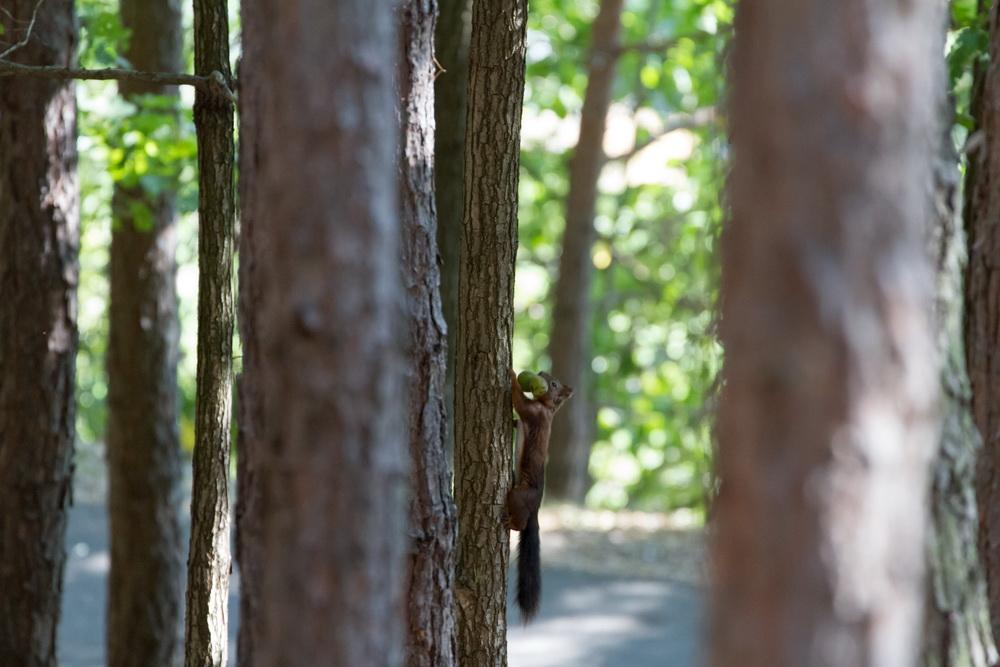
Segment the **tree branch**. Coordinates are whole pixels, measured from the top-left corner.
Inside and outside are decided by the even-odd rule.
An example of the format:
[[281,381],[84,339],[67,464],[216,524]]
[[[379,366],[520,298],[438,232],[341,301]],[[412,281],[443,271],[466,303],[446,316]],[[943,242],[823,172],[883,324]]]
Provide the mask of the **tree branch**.
[[220,96],[232,103],[236,103],[236,96],[226,82],[221,72],[215,71],[207,76],[203,76],[175,73],[147,72],[116,68],[96,69],[86,69],[55,66],[31,66],[0,59],[0,77],[21,76],[62,80],[109,80],[142,82],[165,85],[189,85],[208,93]]
[[[39,9],[44,1],[45,0],[38,0],[33,10],[31,18],[26,30],[23,38],[2,52],[0,52],[0,59],[6,58],[10,54],[16,50],[21,48],[29,42],[35,25]],[[9,16],[11,14],[7,12]]]
[[673,114],[667,117],[662,129],[645,140],[637,143],[632,149],[618,155],[607,157],[608,161],[628,161],[640,152],[666,135],[679,129],[691,129],[703,127],[715,121],[717,116],[715,107],[706,107],[687,114]]

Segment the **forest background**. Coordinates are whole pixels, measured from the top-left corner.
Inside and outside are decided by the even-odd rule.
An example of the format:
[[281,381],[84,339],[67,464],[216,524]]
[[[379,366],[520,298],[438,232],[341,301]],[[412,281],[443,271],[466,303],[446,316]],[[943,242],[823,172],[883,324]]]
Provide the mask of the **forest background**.
[[[587,505],[611,509],[685,510],[696,523],[703,519],[711,481],[713,400],[722,356],[713,325],[719,271],[715,251],[722,218],[719,195],[725,176],[725,145],[718,107],[722,91],[724,50],[732,15],[731,3],[723,0],[637,0],[626,3],[621,17],[622,33],[604,143],[607,160],[599,179],[592,262],[590,349],[580,363],[587,375],[586,409],[592,447]],[[181,87],[181,98],[145,96],[140,107],[124,100],[111,82],[78,82],[81,213],[80,348],[77,356],[79,467],[84,474],[103,464],[107,390],[105,368],[112,191],[116,182],[155,194],[178,183],[178,287],[181,329],[180,345],[181,443],[187,452],[193,448],[197,288],[197,173],[195,132],[191,112],[194,89]],[[569,178],[568,162],[578,139],[581,108],[588,81],[588,52],[598,1],[538,0],[529,15],[521,163],[519,243],[515,293],[514,366],[547,369],[553,298],[561,252]],[[122,28],[117,0],[79,0],[82,68],[122,66],[128,31]],[[239,5],[230,1],[233,61],[239,58]],[[185,4],[185,68],[192,68],[191,9]],[[139,226],[151,216],[138,202],[133,213]],[[235,371],[240,372],[239,339],[234,339]]]

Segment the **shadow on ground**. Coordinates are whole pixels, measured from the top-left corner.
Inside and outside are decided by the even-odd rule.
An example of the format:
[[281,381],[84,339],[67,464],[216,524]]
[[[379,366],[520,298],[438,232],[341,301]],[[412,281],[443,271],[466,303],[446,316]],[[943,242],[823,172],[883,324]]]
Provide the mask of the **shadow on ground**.
[[[512,604],[509,637],[509,661],[511,667],[645,667],[686,667],[697,664],[697,652],[702,626],[702,593],[697,585],[660,579],[637,579],[605,577],[561,567],[545,569],[542,607],[533,624],[523,627]],[[67,538],[68,555],[64,588],[63,611],[59,629],[59,664],[65,667],[104,667],[104,641],[106,582],[109,565],[107,513],[101,504],[81,503],[71,509]],[[234,664],[238,582],[234,579],[230,600],[230,664]]]

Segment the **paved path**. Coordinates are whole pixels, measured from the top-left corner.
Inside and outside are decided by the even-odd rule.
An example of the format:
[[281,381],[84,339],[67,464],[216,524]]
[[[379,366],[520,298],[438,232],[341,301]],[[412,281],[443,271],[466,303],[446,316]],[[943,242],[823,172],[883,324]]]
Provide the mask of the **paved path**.
[[[545,570],[543,602],[539,617],[525,629],[512,613],[509,636],[510,667],[687,667],[696,664],[702,619],[702,591],[690,585],[659,580],[648,581],[600,577],[564,569]],[[104,640],[105,588],[109,561],[106,514],[100,505],[81,504],[71,509],[67,540],[68,555],[63,610],[59,631],[59,656],[62,667],[104,667]],[[235,594],[230,599],[231,636],[237,624]]]

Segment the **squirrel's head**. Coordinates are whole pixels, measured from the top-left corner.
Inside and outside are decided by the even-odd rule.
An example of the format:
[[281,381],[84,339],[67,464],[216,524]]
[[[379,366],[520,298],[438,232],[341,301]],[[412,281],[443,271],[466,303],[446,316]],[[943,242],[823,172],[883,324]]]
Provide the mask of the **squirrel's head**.
[[552,409],[553,413],[560,408],[563,403],[572,396],[574,392],[573,388],[565,385],[551,375],[545,372],[539,372],[538,375],[544,379],[548,385],[548,390],[538,399]]

